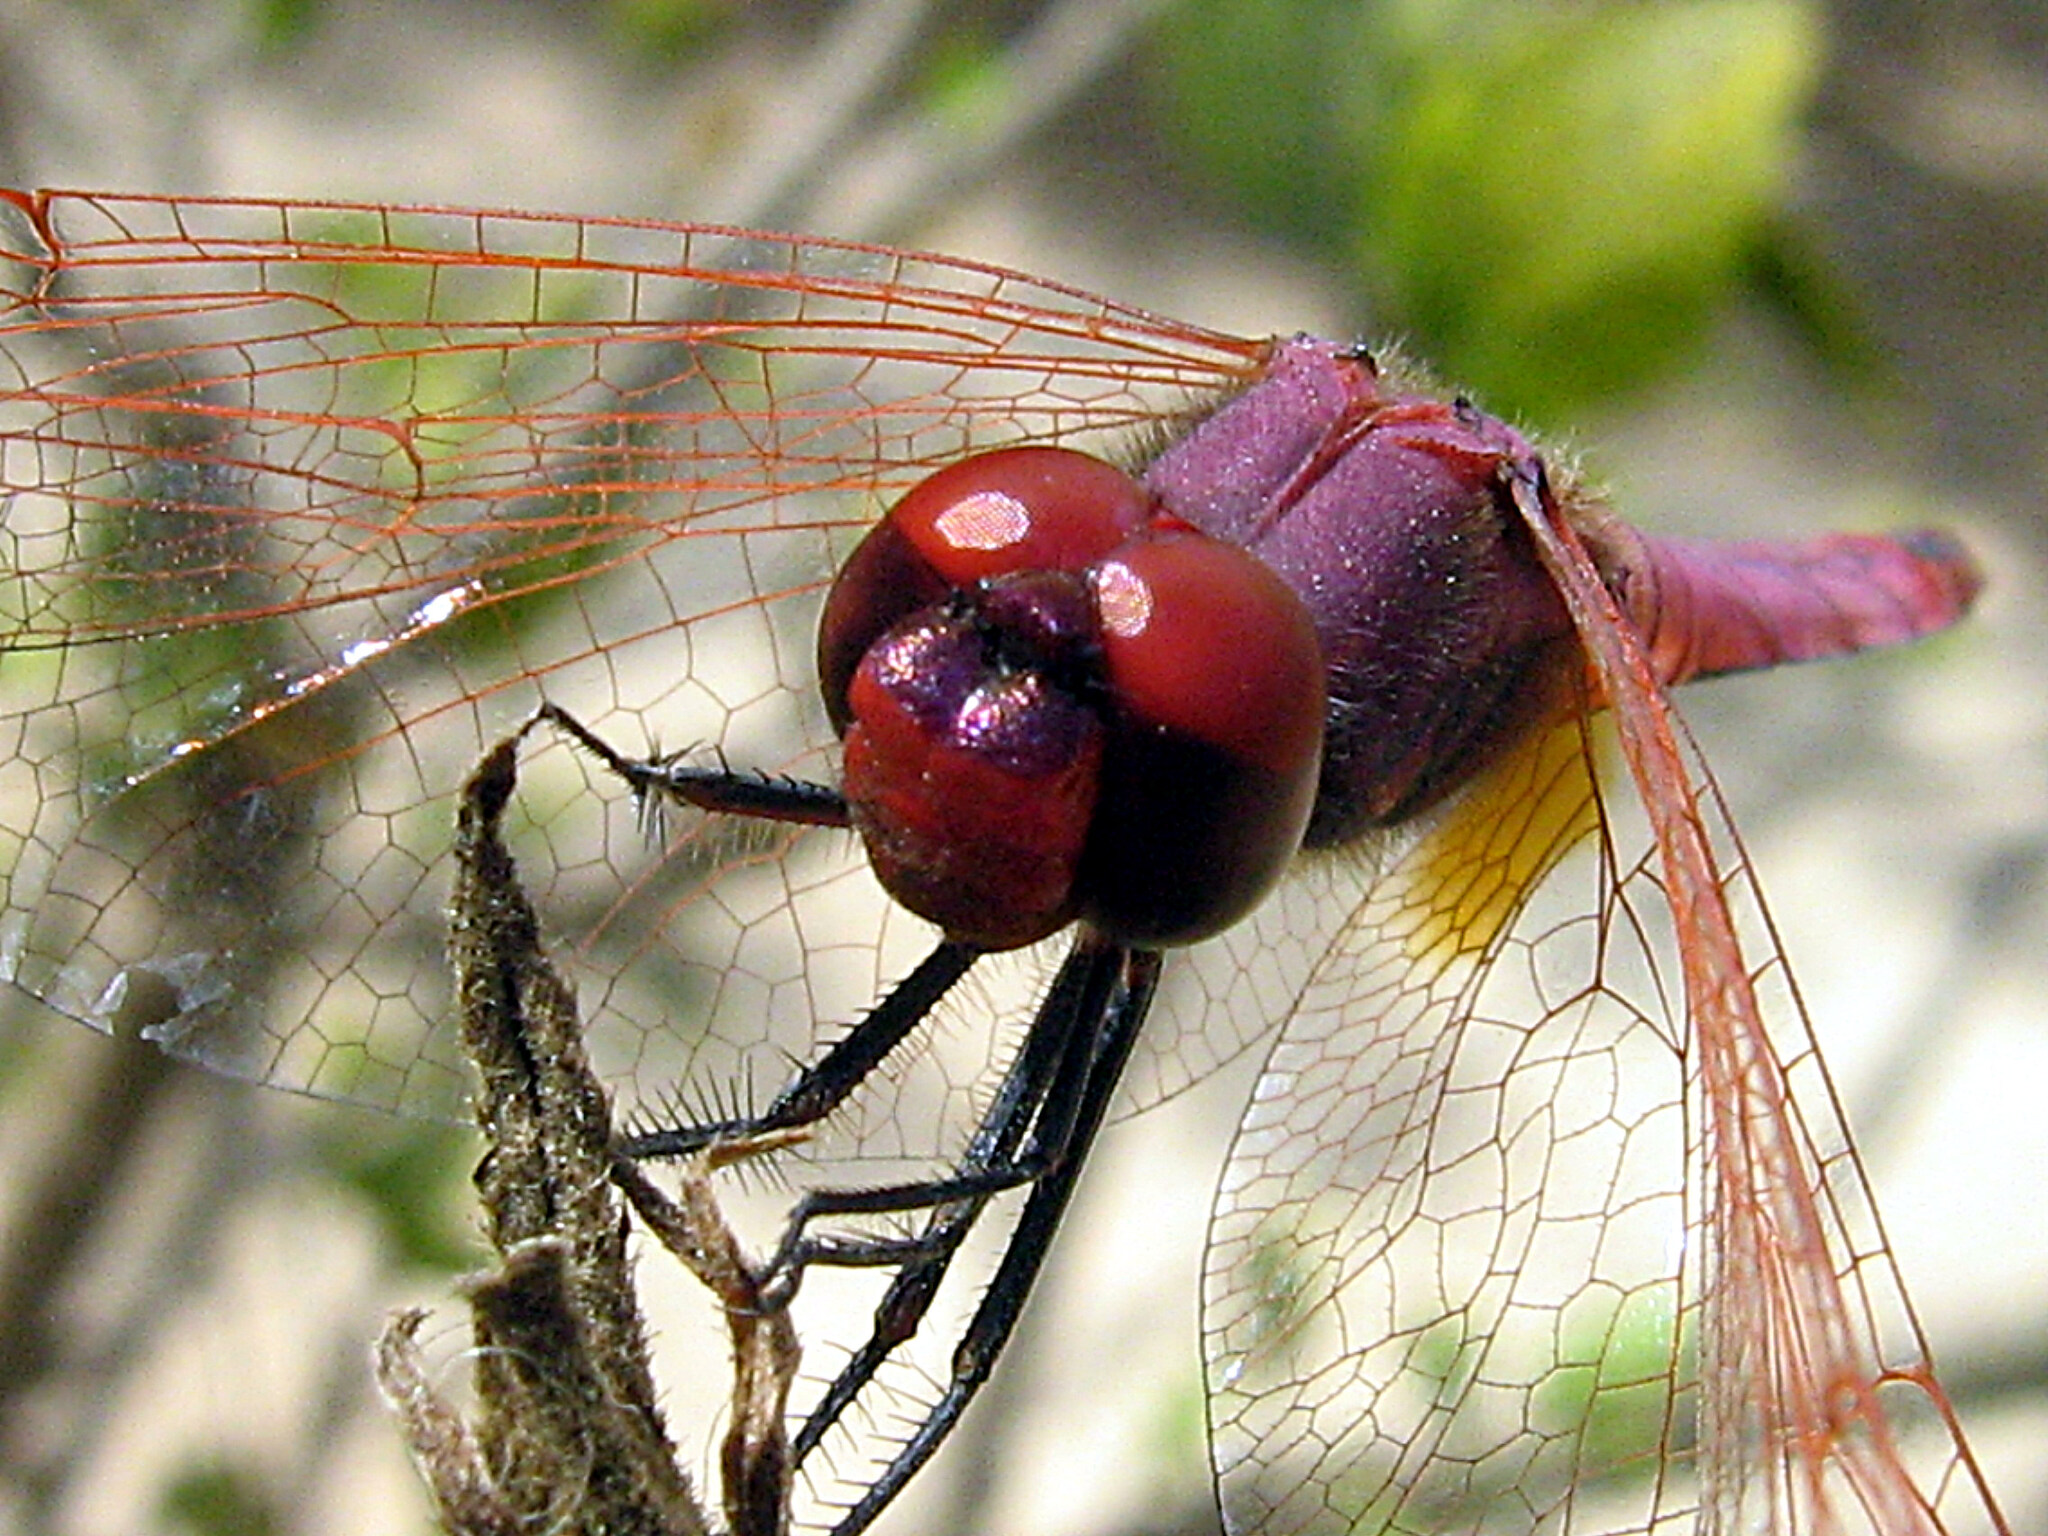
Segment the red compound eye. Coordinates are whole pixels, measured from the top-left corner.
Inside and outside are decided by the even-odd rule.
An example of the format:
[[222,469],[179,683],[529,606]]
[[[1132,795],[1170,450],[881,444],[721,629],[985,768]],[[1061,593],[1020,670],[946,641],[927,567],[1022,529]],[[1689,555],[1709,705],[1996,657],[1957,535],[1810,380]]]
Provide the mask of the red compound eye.
[[847,562],[827,602],[818,653],[826,700],[845,742],[845,794],[878,876],[895,897],[957,938],[999,949],[1036,941],[1079,915],[1127,943],[1190,943],[1236,921],[1269,889],[1302,839],[1317,785],[1324,704],[1320,650],[1307,614],[1288,586],[1253,555],[1155,514],[1146,491],[1113,466],[1061,449],[1015,449],[981,456],[942,471],[909,492]]
[[1325,711],[1325,679],[1321,650],[1308,613],[1291,588],[1259,559],[1236,545],[1192,533],[1174,532],[1132,541],[1090,573],[1101,631],[1105,675],[1116,710],[1082,883],[1085,917],[1125,941],[1157,945],[1194,942],[1236,922],[1264,897],[1301,843],[1317,790]]
[[964,586],[995,575],[1030,569],[1079,571],[1146,526],[1151,512],[1148,495],[1136,481],[1112,465],[1075,451],[1053,448],[1018,448],[981,454],[939,471],[916,487],[892,512],[891,520],[950,586]]
[[975,455],[936,472],[913,488],[863,540],[841,570],[826,603],[819,637],[819,678],[829,716],[842,735],[846,727],[845,694],[859,660],[884,632],[911,615],[942,600],[950,592],[999,575],[1028,570],[1080,571],[1110,552],[1149,522],[1151,498],[1135,480],[1110,464],[1070,450],[1029,446]]

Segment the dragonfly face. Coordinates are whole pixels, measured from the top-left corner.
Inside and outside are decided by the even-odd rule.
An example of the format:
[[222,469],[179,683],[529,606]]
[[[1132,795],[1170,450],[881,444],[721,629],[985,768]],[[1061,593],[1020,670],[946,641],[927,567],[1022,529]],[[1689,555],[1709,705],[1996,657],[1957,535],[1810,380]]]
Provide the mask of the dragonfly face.
[[[546,703],[606,738],[690,735],[737,766],[829,785],[894,619],[811,660],[818,606],[880,504],[977,450],[1048,441],[1106,450],[1119,432],[1231,395],[1139,481],[1195,544],[1250,548],[1302,605],[1325,667],[1321,785],[1306,841],[1334,846],[1222,933],[1121,931],[1089,893],[1057,895],[1024,931],[1095,918],[1036,1005],[1013,1067],[1027,1106],[962,1152],[957,1081],[905,1131],[913,1086],[849,1108],[853,1151],[923,1158],[936,1223],[1019,1188],[1024,1232],[1043,1245],[1142,1022],[1154,1053],[1267,1054],[1217,1201],[1206,1301],[1214,1450],[1233,1529],[1311,1530],[1331,1512],[1404,1530],[1663,1530],[1707,1508],[1726,1523],[1798,1530],[1831,1515],[1878,1530],[1996,1529],[1856,1181],[1820,1177],[1840,1119],[1825,1085],[1787,1076],[1811,1041],[1709,780],[1668,717],[1663,689],[1687,676],[1900,640],[1953,619],[1975,579],[1950,545],[1868,539],[1708,551],[1642,537],[1553,483],[1520,437],[1468,407],[1383,385],[1355,351],[1219,337],[994,269],[874,249],[680,227],[292,205],[18,196],[6,208],[8,532],[15,549],[6,703],[30,791],[0,946],[9,977],[72,1015],[281,1086],[436,1113],[457,1103],[437,945],[447,793],[486,744]],[[734,841],[723,801],[620,878],[605,859],[638,846],[619,825],[580,841],[544,815],[534,882],[592,975],[600,1063],[655,1095],[683,1075],[749,1095],[893,989],[934,939],[904,913],[845,915],[866,867],[790,827]],[[970,636],[1058,611],[977,576]],[[940,906],[942,970],[969,964],[991,938]],[[977,1386],[1015,1315],[995,1319],[946,1393]],[[1102,630],[1105,582],[1092,555],[1078,584]]]

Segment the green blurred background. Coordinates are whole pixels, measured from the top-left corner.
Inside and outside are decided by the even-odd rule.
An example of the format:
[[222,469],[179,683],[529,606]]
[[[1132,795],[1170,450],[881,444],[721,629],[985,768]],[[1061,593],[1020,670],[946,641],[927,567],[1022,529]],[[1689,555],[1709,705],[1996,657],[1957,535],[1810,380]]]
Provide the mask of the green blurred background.
[[[1071,0],[1064,4],[415,3],[109,4],[19,7],[0,22],[0,175],[13,184],[467,203],[801,227],[1005,261],[1185,317],[1251,333],[1312,328],[1398,344],[1489,407],[1552,434],[1646,523],[1707,533],[1938,519],[1963,525],[1992,570],[1993,594],[1968,631],[1910,656],[1702,693],[1690,709],[1765,874],[1925,1318],[2020,1529],[2041,1528],[2048,1489],[2035,1448],[2048,1421],[2048,1153],[2036,1087],[2048,1079],[2042,866],[2048,855],[2042,499],[2048,291],[2048,19],[2031,5],[1729,0],[1571,4],[1518,0]],[[238,1532],[421,1529],[423,1501],[368,1391],[364,1351],[385,1306],[440,1300],[473,1248],[463,1139],[166,1071],[22,1005],[1,1024],[0,1529]],[[1016,1357],[894,1530],[1125,1532],[1209,1529],[1193,1361],[1201,1215],[1233,1109],[1228,1085],[1115,1131]],[[1131,1362],[1113,1391],[1071,1372],[1110,1358]]]

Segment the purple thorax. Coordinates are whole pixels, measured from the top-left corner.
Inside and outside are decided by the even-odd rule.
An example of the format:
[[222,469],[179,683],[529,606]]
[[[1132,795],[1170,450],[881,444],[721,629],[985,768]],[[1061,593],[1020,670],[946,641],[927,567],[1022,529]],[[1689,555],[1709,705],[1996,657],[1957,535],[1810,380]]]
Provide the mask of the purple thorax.
[[1169,510],[1205,532],[1250,547],[1290,584],[1311,612],[1328,672],[1328,714],[1322,775],[1305,845],[1326,846],[1416,812],[1475,773],[1507,745],[1550,691],[1541,685],[1562,656],[1570,625],[1556,590],[1538,563],[1508,490],[1510,475],[1540,475],[1540,458],[1519,433],[1465,403],[1388,392],[1369,358],[1331,343],[1300,337],[1278,345],[1268,372],[1162,455],[1143,477]]

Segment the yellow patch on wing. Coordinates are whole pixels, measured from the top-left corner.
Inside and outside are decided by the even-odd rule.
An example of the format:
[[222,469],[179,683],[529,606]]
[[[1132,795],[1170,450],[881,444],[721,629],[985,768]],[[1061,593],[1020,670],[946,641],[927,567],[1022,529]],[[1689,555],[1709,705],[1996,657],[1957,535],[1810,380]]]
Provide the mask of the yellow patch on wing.
[[1407,952],[1426,972],[1441,971],[1458,956],[1482,954],[1491,946],[1532,889],[1564,853],[1597,824],[1593,741],[1611,736],[1570,712],[1532,731],[1442,811],[1441,824],[1413,848],[1390,877],[1406,886],[1413,899],[1398,905],[1412,924],[1404,938]]

